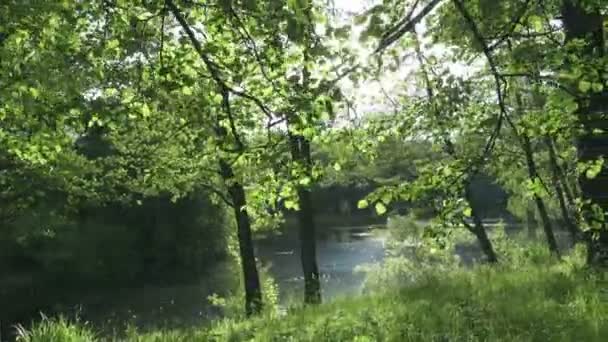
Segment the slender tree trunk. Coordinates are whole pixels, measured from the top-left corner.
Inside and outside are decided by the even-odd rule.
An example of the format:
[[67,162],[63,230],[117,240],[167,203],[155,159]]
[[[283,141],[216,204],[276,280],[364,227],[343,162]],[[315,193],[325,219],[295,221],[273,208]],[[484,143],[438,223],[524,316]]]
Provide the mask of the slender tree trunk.
[[[585,44],[578,52],[577,57],[579,61],[590,64],[606,57],[606,48],[604,22],[605,18],[601,14],[598,7],[585,7],[581,0],[562,0],[562,15],[567,41],[578,39],[582,40]],[[591,161],[608,155],[608,121],[604,117],[608,112],[608,82],[601,76],[593,82],[601,82],[604,88],[586,93],[588,100],[579,102],[578,117],[584,128],[584,133],[578,137],[577,147],[580,161]],[[604,216],[597,222],[592,217],[588,217],[589,222],[593,223],[593,229],[585,233],[588,250],[588,263],[592,265],[608,265],[608,233]],[[604,213],[608,210],[608,173],[606,167],[593,179],[587,179],[584,174],[579,180],[582,196],[601,208]],[[599,130],[605,131],[599,134],[594,131]],[[573,84],[574,88],[577,89],[577,84]],[[601,69],[597,74],[602,75]]]
[[552,145],[551,137],[546,137],[545,140],[548,147],[551,167],[553,175],[553,185],[555,189],[563,220],[571,236],[572,242],[574,245],[579,239],[580,235],[580,231],[571,215],[571,211],[566,201],[566,196],[562,186],[567,180],[562,179],[557,164],[557,157]]
[[[310,185],[298,185],[297,190],[299,201],[300,211],[298,212],[301,255],[301,263],[305,281],[304,302],[308,304],[318,304],[322,302],[320,279],[316,253],[316,228],[314,218],[315,212],[311,197]],[[312,59],[311,52],[314,40],[311,32],[314,32],[312,6],[310,2],[303,10],[309,26],[304,29],[303,42],[303,48],[302,87],[303,94],[311,94],[310,83],[310,73],[308,66]],[[307,177],[312,181],[312,160],[310,148],[310,141],[300,133],[294,134],[290,132],[289,135],[292,154],[292,158],[302,166]],[[305,95],[299,109],[305,112],[308,116],[295,118],[300,124],[305,122],[304,117],[309,125],[312,121],[310,103],[312,99]]]
[[469,180],[465,185],[465,198],[471,208],[471,216],[473,220],[474,226],[469,229],[476,237],[479,244],[489,263],[496,263],[498,259],[490,239],[489,239],[488,235],[478,211],[476,209],[473,201],[472,194]]
[[568,205],[573,207],[575,204],[575,198],[577,197],[568,179],[567,174],[563,167],[561,166],[557,157],[557,151],[555,145],[555,141],[551,136],[547,137],[547,142],[549,149],[550,156],[553,170],[554,173],[557,173],[558,177],[562,182],[565,197],[567,201]]
[[[543,200],[536,192],[533,197],[542,222],[544,232],[550,252],[558,256],[559,256],[559,249],[554,234],[552,225],[545,205]],[[522,143],[522,147],[524,150],[528,171],[529,179],[532,180],[540,179],[537,169],[532,150],[530,139],[526,134],[521,134]]]
[[[471,214],[474,223],[474,227],[467,227],[476,237],[480,246],[486,257],[488,262],[495,264],[498,260],[491,241],[488,237],[486,229],[484,226],[478,211],[475,207],[470,186],[470,181],[473,175],[470,175],[465,181],[464,187],[465,191],[465,199],[471,209]],[[420,45],[416,32],[415,39],[415,46],[418,62],[420,63],[422,75],[424,80],[427,95],[427,99],[433,108],[433,113],[440,123],[442,119],[440,111],[437,105],[434,101],[434,93]],[[446,151],[452,158],[457,159],[457,154],[454,145],[446,131],[442,127],[442,132],[444,144]]]
[[[236,181],[232,167],[226,160],[220,159],[219,165],[221,177],[227,186],[234,210],[237,223],[237,231],[241,264],[244,279],[245,299],[245,310],[247,315],[260,312],[263,304],[261,289],[254,251],[251,229],[251,221],[246,208],[246,198],[243,185]],[[230,92],[219,71],[206,53],[186,19],[172,0],[165,0],[165,4],[182,27],[200,58],[206,66],[222,97],[222,114],[228,118],[234,126],[229,98]],[[223,118],[219,114],[215,127],[215,133],[219,142],[226,142],[228,135],[227,131],[219,124]],[[232,131],[234,137],[238,142],[239,148],[243,148],[235,130]]]
[[[559,250],[549,215],[544,202],[540,195],[535,192],[533,198],[537,208],[540,217],[547,242],[548,247],[551,253],[559,257],[560,255]],[[534,158],[534,154],[530,137],[524,132],[520,132],[519,137],[522,150],[523,150],[527,167],[528,175],[529,180],[534,181],[538,180],[542,181]],[[524,106],[520,92],[516,92],[515,99],[518,112],[519,110],[523,115]],[[508,117],[507,120],[512,129],[517,133],[517,127]]]
[[526,204],[526,223],[528,236],[531,240],[535,240],[536,238],[537,226],[538,222],[536,220],[535,214],[534,203],[527,201]]
[[[318,304],[322,302],[320,280],[316,256],[316,228],[314,220],[314,208],[312,202],[310,188],[300,184],[297,188],[300,210],[298,211],[299,231],[301,255],[301,262],[304,278],[305,291],[304,292],[304,302],[310,304]],[[311,173],[312,163],[310,151],[310,144],[304,136],[295,134],[289,134],[292,158],[302,166],[304,167],[306,175],[311,178]]]
[[245,311],[248,316],[260,312],[263,305],[261,289],[257,267],[251,230],[251,223],[249,215],[246,209],[246,198],[243,186],[239,183],[234,181],[234,173],[232,168],[225,160],[220,160],[220,167],[221,175],[225,183],[228,184],[228,190],[234,211],[237,225],[237,233],[239,245],[239,252],[244,282],[245,300]]

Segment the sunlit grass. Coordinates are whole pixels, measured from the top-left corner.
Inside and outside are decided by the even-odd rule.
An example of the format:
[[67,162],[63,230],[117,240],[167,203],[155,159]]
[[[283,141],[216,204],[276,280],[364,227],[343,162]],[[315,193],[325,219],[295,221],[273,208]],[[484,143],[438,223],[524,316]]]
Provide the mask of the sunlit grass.
[[42,320],[32,327],[31,329],[27,330],[20,326],[17,329],[17,341],[22,342],[84,342],[97,341],[97,336],[89,326],[83,322],[71,322],[62,317],[54,319],[42,317]]

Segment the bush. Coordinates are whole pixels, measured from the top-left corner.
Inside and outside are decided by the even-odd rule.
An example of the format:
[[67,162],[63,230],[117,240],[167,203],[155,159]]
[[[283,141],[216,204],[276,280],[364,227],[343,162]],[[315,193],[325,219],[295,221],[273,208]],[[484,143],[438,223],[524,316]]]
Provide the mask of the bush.
[[[244,309],[245,305],[244,299],[245,297],[243,279],[240,275],[240,265],[238,267],[227,271],[233,273],[233,278],[237,279],[238,285],[233,291],[224,296],[220,296],[216,294],[209,296],[208,299],[212,305],[222,310],[222,317],[230,319],[245,319]],[[276,316],[279,312],[279,289],[275,279],[271,276],[268,267],[259,267],[260,278],[262,289],[263,313],[270,316]]]

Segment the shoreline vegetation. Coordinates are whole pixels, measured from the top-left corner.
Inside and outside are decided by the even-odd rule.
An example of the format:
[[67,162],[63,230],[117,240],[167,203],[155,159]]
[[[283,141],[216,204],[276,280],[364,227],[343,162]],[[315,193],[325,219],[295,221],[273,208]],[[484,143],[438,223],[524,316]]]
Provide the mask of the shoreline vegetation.
[[577,246],[560,261],[554,259],[540,242],[522,242],[507,238],[505,243],[496,245],[504,257],[498,265],[480,264],[470,267],[447,265],[440,267],[430,265],[428,256],[414,265],[396,257],[387,260],[384,266],[374,268],[368,273],[369,291],[360,296],[347,297],[317,306],[293,306],[282,312],[269,306],[261,315],[251,318],[228,318],[211,323],[208,327],[193,327],[181,329],[140,331],[132,327],[114,336],[101,335],[85,322],[60,318],[44,318],[29,329],[19,328],[17,341],[26,342],[135,341],[147,342],[176,341],[423,341],[603,341],[608,334],[608,280],[605,274],[585,267],[584,246]]

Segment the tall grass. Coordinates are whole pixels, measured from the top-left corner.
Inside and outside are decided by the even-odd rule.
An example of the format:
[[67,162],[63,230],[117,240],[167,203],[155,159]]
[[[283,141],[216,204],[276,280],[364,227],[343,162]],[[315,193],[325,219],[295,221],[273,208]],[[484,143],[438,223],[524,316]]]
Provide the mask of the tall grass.
[[[459,269],[434,271],[428,270],[424,276],[404,287],[385,289],[365,297],[344,300],[316,308],[304,308],[285,317],[273,319],[260,318],[253,320],[219,324],[207,333],[204,340],[213,341],[604,341],[608,335],[608,298],[605,284],[599,275],[586,270],[582,263],[582,251],[578,250],[561,262],[546,257],[542,262],[536,257],[533,262],[522,261],[515,264],[504,264],[496,267],[478,266],[470,270]],[[541,249],[533,246],[534,253],[543,255]]]
[[89,342],[97,340],[97,336],[87,324],[77,320],[72,323],[63,317],[52,319],[43,316],[41,320],[31,328],[27,330],[21,326],[17,326],[17,341],[22,342]]

